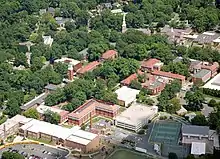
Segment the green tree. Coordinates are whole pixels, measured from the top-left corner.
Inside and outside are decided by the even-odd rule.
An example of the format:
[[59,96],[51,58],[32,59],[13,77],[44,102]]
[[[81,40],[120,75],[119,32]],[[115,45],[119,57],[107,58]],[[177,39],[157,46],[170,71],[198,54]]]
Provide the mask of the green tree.
[[25,159],[25,157],[18,153],[10,152],[6,151],[2,153],[2,157],[0,158],[5,159]]
[[191,121],[191,122],[193,125],[206,126],[208,125],[208,123],[205,116],[203,115],[196,115]]
[[9,99],[6,105],[7,105],[6,110],[5,108],[5,113],[11,117],[12,117],[20,113],[21,111],[20,107],[17,100],[14,98],[10,98],[12,99]]
[[216,100],[212,99],[211,99],[208,104],[208,106],[213,107],[215,107],[217,104]]
[[40,119],[40,115],[36,109],[37,108],[31,108],[27,110],[22,114],[26,117],[29,118],[37,119]]
[[199,90],[194,91],[196,92],[188,91],[187,91],[185,96],[184,99],[185,99],[187,103],[187,107],[185,107],[189,110],[194,111],[199,111],[203,108],[203,104],[201,103],[203,103],[205,99],[203,93]]
[[49,123],[58,125],[60,121],[60,115],[58,113],[47,110],[44,114],[44,119],[46,122],[50,122]]
[[174,98],[169,101],[169,105],[166,109],[167,112],[172,114],[176,113],[176,111],[180,110],[181,106],[180,103],[180,99],[176,98]]
[[174,153],[170,152],[168,156],[169,159],[178,159],[178,157],[176,153]]

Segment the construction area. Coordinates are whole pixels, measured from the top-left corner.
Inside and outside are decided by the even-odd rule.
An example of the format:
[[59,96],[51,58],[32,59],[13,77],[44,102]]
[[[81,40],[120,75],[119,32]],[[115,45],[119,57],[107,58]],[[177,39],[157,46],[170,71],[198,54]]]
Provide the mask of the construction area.
[[160,122],[155,122],[153,126],[150,134],[149,141],[151,143],[160,143],[173,144],[178,144],[178,142],[180,134],[181,124],[176,122],[158,121]]

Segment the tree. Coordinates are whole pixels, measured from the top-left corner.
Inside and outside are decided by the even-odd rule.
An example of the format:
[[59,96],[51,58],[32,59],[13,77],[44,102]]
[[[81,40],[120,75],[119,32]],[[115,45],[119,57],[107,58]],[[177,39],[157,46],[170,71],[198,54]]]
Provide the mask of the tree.
[[130,87],[136,89],[140,90],[142,87],[140,82],[136,80],[133,80],[130,85]]
[[215,107],[217,104],[216,100],[212,99],[211,99],[208,104],[210,107]]
[[178,159],[178,155],[177,157],[176,153],[170,152],[168,156],[169,159]]
[[208,123],[205,116],[201,114],[202,115],[196,115],[191,121],[192,125],[195,125],[204,126],[208,125]]
[[185,96],[184,99],[185,99],[187,103],[187,107],[185,107],[189,110],[194,111],[200,111],[203,107],[203,103],[205,99],[203,93],[199,90],[194,91],[196,92],[188,91],[187,91]]
[[44,114],[44,119],[47,123],[48,121],[49,123],[58,125],[60,121],[60,115],[58,113],[50,111],[51,110],[47,110]]
[[171,114],[172,114],[176,113],[176,111],[180,110],[181,107],[180,103],[180,99],[176,98],[174,98],[169,101],[169,105],[166,109],[166,111]]
[[5,108],[5,113],[11,117],[12,117],[20,113],[21,111],[20,107],[17,100],[14,98],[10,98],[12,99],[9,99],[6,105],[7,105],[6,110]]
[[22,114],[26,117],[29,118],[37,119],[40,119],[40,115],[36,109],[37,108],[31,108],[27,110]]
[[22,155],[18,153],[10,152],[6,151],[2,153],[2,157],[0,158],[5,159],[24,159],[26,158]]

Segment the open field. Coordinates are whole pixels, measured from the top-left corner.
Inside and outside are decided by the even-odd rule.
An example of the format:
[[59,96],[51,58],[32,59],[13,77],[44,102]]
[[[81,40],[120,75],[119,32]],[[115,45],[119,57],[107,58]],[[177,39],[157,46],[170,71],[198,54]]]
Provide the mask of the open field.
[[152,159],[148,157],[143,154],[137,153],[138,152],[134,152],[127,150],[118,150],[114,151],[109,157],[106,158],[109,159]]

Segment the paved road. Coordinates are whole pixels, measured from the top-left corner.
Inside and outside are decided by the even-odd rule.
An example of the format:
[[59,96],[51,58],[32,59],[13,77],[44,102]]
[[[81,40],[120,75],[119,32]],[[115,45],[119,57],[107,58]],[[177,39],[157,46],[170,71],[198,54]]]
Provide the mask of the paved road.
[[34,155],[44,159],[64,159],[65,157],[69,152],[65,150],[61,149],[59,149],[42,145],[34,144],[18,144],[20,145],[16,145],[10,146],[6,148],[0,150],[0,157],[4,151],[8,151],[17,150],[19,154],[23,153],[27,154],[29,156]]

